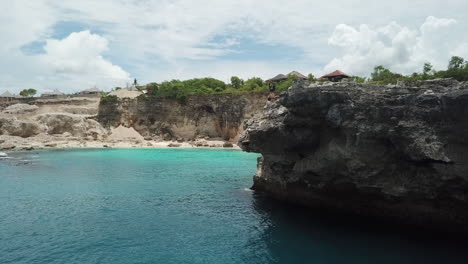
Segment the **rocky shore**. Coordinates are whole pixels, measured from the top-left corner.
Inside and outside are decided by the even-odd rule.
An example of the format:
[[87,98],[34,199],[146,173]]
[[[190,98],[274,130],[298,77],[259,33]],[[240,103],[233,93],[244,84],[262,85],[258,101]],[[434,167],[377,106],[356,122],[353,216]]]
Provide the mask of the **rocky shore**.
[[243,150],[263,154],[258,163],[258,170],[254,178],[253,189],[266,193],[274,198],[308,206],[317,212],[323,209],[385,219],[399,223],[436,228],[445,231],[468,232],[468,149],[468,86],[449,79],[442,79],[417,83],[407,86],[383,86],[347,83],[329,84],[311,84],[298,80],[277,102],[267,105],[263,113],[251,120],[245,121],[244,131],[239,140],[239,145]]

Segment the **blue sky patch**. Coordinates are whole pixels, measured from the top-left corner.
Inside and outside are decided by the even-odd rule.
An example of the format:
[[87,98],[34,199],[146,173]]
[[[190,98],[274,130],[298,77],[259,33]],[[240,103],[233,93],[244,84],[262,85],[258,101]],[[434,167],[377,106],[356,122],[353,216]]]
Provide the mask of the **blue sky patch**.
[[45,42],[46,41],[35,41],[24,45],[20,47],[21,52],[26,55],[31,56],[35,55],[44,54],[45,52],[44,48]]

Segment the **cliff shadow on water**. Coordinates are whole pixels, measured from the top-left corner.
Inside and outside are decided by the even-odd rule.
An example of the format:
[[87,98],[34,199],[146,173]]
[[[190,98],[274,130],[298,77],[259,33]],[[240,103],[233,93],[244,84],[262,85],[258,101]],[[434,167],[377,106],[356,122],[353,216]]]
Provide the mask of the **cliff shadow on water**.
[[468,131],[468,86],[451,79],[439,79],[415,83],[411,86],[382,86],[344,82],[317,84],[299,80],[275,103],[268,105],[262,115],[247,121],[244,127],[245,131],[239,139],[239,146],[246,151],[262,153],[254,180],[254,189],[277,199],[307,206],[313,209],[323,209],[359,215],[364,218],[377,218],[415,226],[446,231],[468,233],[468,142],[465,136]]
[[269,196],[262,193],[255,192],[253,202],[253,206],[261,219],[262,225],[260,238],[250,243],[264,243],[271,257],[271,261],[275,263],[301,263],[305,260],[321,263],[399,263],[403,264],[426,263],[441,263],[460,264],[465,263],[468,258],[468,238],[461,236],[454,236],[449,234],[427,230],[416,229],[410,226],[397,224],[393,221],[371,218],[362,218],[355,214],[344,213],[334,210],[310,210],[310,208],[273,199]]

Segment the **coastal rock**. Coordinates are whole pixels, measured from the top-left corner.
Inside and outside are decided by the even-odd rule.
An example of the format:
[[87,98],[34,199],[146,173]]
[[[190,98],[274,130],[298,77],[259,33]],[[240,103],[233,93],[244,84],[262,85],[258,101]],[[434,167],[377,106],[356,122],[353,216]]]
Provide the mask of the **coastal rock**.
[[242,131],[242,125],[243,121],[250,118],[262,109],[266,102],[266,95],[262,93],[253,93],[238,95],[229,94],[197,95],[189,96],[185,101],[181,101],[159,97],[141,96],[134,98],[120,98],[116,100],[104,100],[100,102],[97,120],[105,127],[117,127],[121,125],[128,127],[132,127],[144,137],[160,137],[166,141],[187,141],[202,138],[220,138],[230,141],[237,141],[238,136]]
[[223,148],[232,148],[235,146],[233,144],[229,142],[225,142],[224,144],[223,142]]
[[47,133],[50,134],[64,134],[68,133],[70,135],[86,138],[87,137],[91,137],[94,139],[99,139],[108,132],[95,120],[89,119],[85,116],[74,115],[70,114],[42,114],[37,117],[37,121],[44,126]]
[[12,114],[22,114],[36,111],[36,110],[40,108],[34,105],[24,104],[15,104],[5,108],[3,111],[3,113]]
[[39,134],[41,131],[41,127],[37,123],[29,121],[23,120],[19,120],[13,117],[14,118],[0,118],[0,135],[6,135],[22,137],[24,138],[33,136]]
[[243,150],[263,154],[258,163],[258,170],[255,176],[253,189],[267,193],[275,198],[305,205],[317,209],[328,209],[394,220],[404,223],[468,232],[468,137],[468,88],[453,80],[441,80],[419,83],[412,87],[392,87],[348,83],[314,86],[298,79],[289,91],[276,102],[266,106],[262,114],[244,124],[245,131],[239,139],[239,145]]

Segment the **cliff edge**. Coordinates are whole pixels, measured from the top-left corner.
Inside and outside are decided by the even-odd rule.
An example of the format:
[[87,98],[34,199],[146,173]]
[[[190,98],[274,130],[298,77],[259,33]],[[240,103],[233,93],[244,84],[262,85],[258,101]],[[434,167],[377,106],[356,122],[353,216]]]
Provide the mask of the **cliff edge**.
[[243,150],[263,154],[258,163],[258,170],[255,176],[253,189],[267,193],[275,198],[309,206],[316,209],[328,209],[393,220],[404,223],[468,232],[468,152],[468,86],[446,78],[416,83],[410,87],[400,86],[381,86],[349,83],[327,84],[312,84],[299,80],[276,102],[266,106],[263,113],[244,123],[244,132],[239,139],[239,145]]

